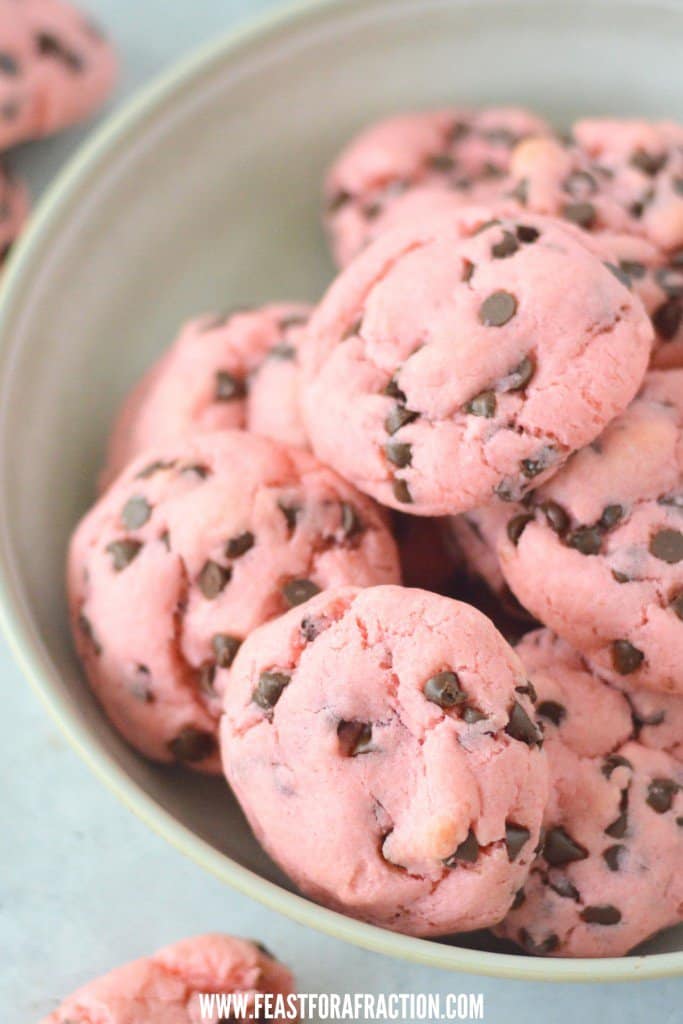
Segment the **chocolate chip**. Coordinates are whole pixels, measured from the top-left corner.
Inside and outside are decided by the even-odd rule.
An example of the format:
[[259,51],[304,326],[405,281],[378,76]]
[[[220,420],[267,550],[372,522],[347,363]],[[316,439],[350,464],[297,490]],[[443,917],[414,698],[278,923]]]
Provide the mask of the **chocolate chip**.
[[602,546],[602,532],[597,526],[589,527],[588,526],[579,528],[566,537],[566,545],[577,550],[582,554],[587,556],[600,554]]
[[424,687],[424,695],[427,700],[436,704],[442,708],[447,709],[462,703],[466,700],[466,693],[460,688],[458,674],[448,670],[444,670],[429,678]]
[[216,750],[216,739],[211,733],[189,726],[181,731],[168,745],[170,752],[178,761],[192,763],[200,762],[214,754]]
[[283,596],[291,608],[305,602],[320,592],[320,588],[312,581],[304,578],[289,580],[282,588]]
[[216,660],[217,665],[222,668],[230,668],[242,642],[239,638],[228,634],[220,633],[212,636],[211,644]]
[[615,925],[621,921],[621,912],[615,907],[611,905],[595,905],[593,906],[587,906],[582,909],[579,915],[584,922],[592,924],[598,924],[606,926]]
[[574,840],[563,827],[557,826],[549,830],[546,834],[543,849],[543,855],[548,864],[555,866],[559,866],[576,861],[585,859],[589,856],[587,850]]
[[16,59],[8,53],[3,51],[4,52],[0,52],[0,72],[7,76],[14,77],[19,74],[19,65]]
[[521,224],[516,227],[516,235],[519,241],[525,244],[533,244],[539,237],[539,231],[535,227]]
[[604,829],[605,834],[609,835],[610,837],[619,839],[624,837],[626,833],[628,825],[628,810],[629,792],[627,787],[621,791],[619,807],[620,812],[618,816],[609,826]]
[[526,898],[523,888],[520,888],[515,894],[511,905],[509,910],[514,910],[519,908],[524,902]]
[[657,333],[663,340],[668,341],[673,339],[678,333],[683,317],[683,307],[678,299],[669,298],[665,301],[656,309],[652,315],[652,322]]
[[272,347],[267,354],[268,358],[272,358],[284,361],[293,361],[296,357],[296,349],[285,342],[279,342]]
[[389,397],[392,397],[405,404],[406,398],[405,394],[398,385],[396,379],[392,377],[383,390],[383,394]]
[[355,507],[351,503],[345,502],[341,502],[341,528],[345,538],[350,538],[357,535],[363,531],[363,524]]
[[520,461],[520,467],[523,474],[527,479],[532,479],[549,468],[555,460],[555,449],[551,446],[544,446],[535,458],[526,458]]
[[632,260],[620,260],[619,265],[621,269],[629,278],[642,279],[646,273],[646,269],[645,265],[638,261]]
[[676,596],[672,599],[670,606],[679,619],[683,620],[683,591]]
[[469,706],[464,708],[462,716],[463,721],[467,724],[475,724],[481,721],[485,721],[488,717],[484,713],[473,707]]
[[565,205],[562,211],[564,217],[579,226],[584,228],[588,228],[592,226],[596,219],[596,210],[592,203],[585,201],[580,201],[571,203]]
[[669,267],[662,267],[655,271],[655,279],[664,292],[671,298],[679,298],[683,297],[683,281],[680,270]]
[[541,510],[545,516],[548,524],[554,532],[560,535],[565,533],[569,525],[569,518],[564,508],[556,502],[552,501],[547,501],[540,505]]
[[419,413],[408,409],[400,404],[395,405],[386,418],[384,424],[386,432],[390,435],[394,434],[402,427],[418,418]]
[[536,941],[525,928],[519,930],[519,940],[521,945],[530,953],[541,956],[547,955],[555,951],[559,945],[559,937],[554,933],[550,933],[542,941]]
[[524,389],[531,379],[535,371],[535,365],[533,359],[529,356],[525,356],[517,366],[499,381],[497,388],[499,392],[504,392],[516,391]]
[[622,584],[627,583],[631,581],[631,577],[626,574],[616,570],[611,570],[612,577],[617,583]]
[[377,218],[382,211],[382,205],[380,201],[376,201],[363,206],[363,213],[366,218],[371,221]]
[[141,542],[130,539],[125,539],[110,543],[106,548],[107,552],[111,555],[114,570],[118,572],[126,568],[136,557],[143,546]]
[[555,726],[559,726],[566,716],[566,708],[561,704],[552,700],[542,701],[537,708],[537,714],[542,717],[547,719],[552,722]]
[[300,631],[305,641],[310,642],[314,641],[326,627],[324,619],[307,616],[300,622]]
[[528,179],[522,177],[511,190],[509,193],[509,197],[524,206],[528,201]]
[[519,248],[519,243],[516,237],[508,231],[503,231],[503,238],[492,246],[491,254],[494,259],[502,259],[507,258],[515,254]]
[[620,505],[616,504],[612,504],[605,507],[597,524],[600,529],[607,531],[612,529],[621,522],[625,514],[624,508]]
[[344,756],[351,757],[367,753],[372,751],[372,726],[368,723],[353,721],[340,721],[337,728],[337,733],[340,743],[340,748]]
[[667,507],[671,507],[683,511],[683,491],[682,493],[665,495],[658,498],[658,504]]
[[549,880],[548,884],[551,890],[561,897],[578,901],[580,897],[579,891],[567,877],[563,875],[558,875]]
[[512,738],[531,746],[540,744],[542,738],[539,730],[537,726],[532,720],[519,702],[515,701],[509,713],[509,720],[504,732]]
[[470,400],[464,407],[466,413],[477,416],[487,418],[491,418],[495,415],[497,402],[495,394],[491,389],[480,393]]
[[628,641],[624,639],[618,639],[612,643],[612,662],[615,669],[620,675],[627,675],[636,671],[641,665],[644,659],[644,653]]
[[209,468],[205,465],[196,463],[183,466],[180,470],[180,473],[184,476],[194,476],[199,477],[202,481],[208,478],[211,472]]
[[510,862],[514,862],[531,835],[530,831],[524,827],[511,822],[506,821],[506,830],[505,839],[508,858]]
[[646,802],[656,813],[660,814],[668,812],[672,806],[674,798],[679,788],[674,780],[665,778],[655,778],[649,784],[647,793]]
[[200,667],[199,672],[199,687],[202,693],[209,696],[215,696],[214,682],[216,673],[216,665],[212,662],[207,662]]
[[452,855],[443,862],[448,867],[452,867],[456,866],[458,862],[475,863],[479,855],[479,845],[473,831],[470,829],[466,838],[457,848]]
[[394,479],[392,486],[392,492],[397,501],[402,503],[409,504],[413,502],[412,494],[406,481],[402,479]]
[[133,530],[140,528],[147,522],[150,517],[152,509],[144,496],[137,495],[130,498],[123,507],[121,514],[121,521],[126,529]]
[[42,56],[57,59],[67,67],[71,72],[79,72],[83,70],[84,65],[84,61],[77,53],[66,46],[52,33],[43,31],[38,33],[35,40],[38,53]]
[[204,597],[209,600],[214,600],[220,594],[231,578],[232,572],[230,568],[222,566],[214,561],[208,560],[204,565],[199,575],[197,580],[199,588]]
[[621,265],[617,265],[608,261],[604,261],[604,266],[616,277],[619,282],[629,289],[631,288],[632,284],[631,278]]
[[92,648],[97,657],[102,653],[102,647],[97,639],[91,621],[81,612],[78,617],[78,626],[84,638]]
[[602,856],[606,864],[610,871],[615,872],[620,871],[620,863],[626,851],[626,847],[618,843],[607,848],[603,851]]
[[227,542],[225,552],[227,557],[235,559],[240,557],[250,550],[253,546],[255,542],[254,534],[250,531],[246,531],[232,538]]
[[327,204],[327,212],[333,214],[337,212],[349,203],[353,198],[350,192],[343,189],[340,189],[331,196]]
[[453,157],[446,153],[438,153],[428,156],[427,163],[430,168],[438,172],[448,172],[454,169],[455,163]]
[[528,696],[535,705],[538,698],[537,692],[531,680],[527,680],[524,685],[519,685],[515,687],[515,692]]
[[215,376],[215,388],[214,397],[216,401],[222,402],[226,402],[244,398],[246,394],[246,389],[245,382],[227,371],[218,371]]
[[596,192],[598,187],[595,178],[587,171],[579,170],[571,173],[566,177],[563,183],[563,187],[566,192],[575,197],[580,195],[593,194]]
[[652,555],[661,560],[669,564],[676,564],[683,559],[683,532],[672,529],[662,529],[655,534],[650,540],[649,549]]
[[613,754],[607,757],[604,762],[601,770],[604,776],[609,779],[616,768],[621,767],[632,769],[632,765],[630,761],[621,755]]
[[653,154],[649,153],[643,149],[637,149],[632,155],[630,161],[631,165],[649,176],[654,176],[663,168],[667,161],[667,153]]
[[343,333],[340,341],[346,341],[360,334],[363,321],[362,317],[360,317],[350,323]]
[[412,454],[412,447],[410,444],[397,442],[388,442],[385,446],[386,457],[391,463],[399,468],[403,468],[411,464]]
[[302,510],[300,506],[296,505],[288,505],[282,501],[278,501],[278,507],[285,518],[289,531],[292,532],[296,529],[298,518]]
[[479,319],[486,326],[500,327],[506,324],[515,314],[517,310],[517,300],[511,293],[501,290],[493,293],[486,298],[479,309]]
[[533,514],[525,513],[521,513],[510,520],[507,525],[507,535],[512,544],[516,546],[524,530],[528,524],[534,520]]
[[252,694],[252,701],[264,710],[268,711],[276,705],[284,690],[291,681],[291,675],[287,673],[278,671],[262,671],[259,676],[258,683]]
[[470,281],[475,270],[475,266],[473,262],[468,259],[463,259],[463,268],[461,276],[461,280],[464,282]]

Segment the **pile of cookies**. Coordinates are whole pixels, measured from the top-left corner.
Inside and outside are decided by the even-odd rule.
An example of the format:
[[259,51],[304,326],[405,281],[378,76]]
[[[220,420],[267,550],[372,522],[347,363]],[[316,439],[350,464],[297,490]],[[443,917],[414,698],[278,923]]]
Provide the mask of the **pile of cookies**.
[[28,190],[1,159],[15,145],[52,134],[86,118],[102,103],[111,90],[116,75],[116,59],[112,48],[94,22],[61,0],[0,0],[0,265],[4,262],[28,215],[29,203]]
[[130,395],[114,426],[97,502],[74,532],[69,553],[68,588],[75,642],[93,690],[121,735],[148,758],[225,775],[261,844],[303,892],[330,907],[378,925],[425,937],[490,927],[531,954],[562,956],[618,956],[683,917],[683,583],[683,125],[625,120],[583,120],[563,140],[540,118],[519,109],[414,113],[370,126],[342,152],[325,182],[325,224],[340,272],[316,308],[284,303],[193,319]]

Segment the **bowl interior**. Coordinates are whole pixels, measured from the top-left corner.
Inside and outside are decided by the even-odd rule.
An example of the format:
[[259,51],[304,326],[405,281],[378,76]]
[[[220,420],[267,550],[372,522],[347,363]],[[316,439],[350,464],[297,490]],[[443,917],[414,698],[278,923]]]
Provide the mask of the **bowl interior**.
[[[224,784],[154,767],[133,754],[112,732],[86,688],[69,641],[63,587],[64,555],[69,532],[93,496],[93,484],[112,414],[126,390],[190,315],[255,301],[317,298],[333,273],[317,221],[321,173],[341,144],[363,123],[390,110],[453,103],[527,103],[563,125],[578,114],[613,113],[683,118],[683,83],[676,40],[683,42],[683,7],[661,2],[520,2],[516,0],[350,0],[306,8],[210,50],[114,120],[71,168],[42,209],[5,282],[0,324],[0,554],[5,618],[24,664],[77,744],[122,794],[164,832],[224,877],[302,919],[377,949],[445,966],[527,977],[629,977],[683,970],[683,956],[630,957],[622,961],[569,963],[465,951],[504,948],[479,937],[444,944],[408,939],[348,921],[287,894],[288,884],[258,847]],[[683,949],[681,929],[650,942],[646,952],[669,953]]]

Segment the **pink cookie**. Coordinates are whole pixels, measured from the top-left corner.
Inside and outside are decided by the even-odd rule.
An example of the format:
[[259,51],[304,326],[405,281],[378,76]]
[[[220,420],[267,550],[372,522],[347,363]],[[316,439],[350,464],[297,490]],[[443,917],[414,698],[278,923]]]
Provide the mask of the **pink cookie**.
[[63,0],[0,0],[0,152],[20,142],[50,134],[90,116],[111,91],[116,73],[116,62],[113,50],[94,23]]
[[[260,1018],[259,1009],[263,1010],[262,996],[269,994],[277,1007],[278,999],[286,1005],[294,984],[291,972],[258,943],[216,934],[183,940],[154,954],[123,966],[83,986],[64,1001],[59,1008],[43,1020],[41,1024],[199,1024],[203,1021],[216,1024],[229,1019],[218,1011],[210,1016],[202,1014],[200,994],[237,995],[245,999],[246,1020],[251,1013]],[[285,1013],[272,1018],[283,1024]]]
[[591,659],[601,671],[626,680],[630,686],[683,694],[683,503],[683,370],[651,371],[640,394],[625,413],[613,422],[596,443],[579,452],[554,479],[537,490],[529,507],[507,511],[505,528],[497,532],[502,571],[517,598],[539,619]]
[[640,303],[612,271],[582,245],[579,233],[544,217],[493,218],[490,208],[467,208],[449,217],[404,227],[381,237],[338,277],[313,315],[302,348],[302,405],[313,447],[320,458],[384,504],[425,516],[455,513],[485,505],[495,496],[515,500],[556,472],[570,453],[593,440],[634,396],[646,371],[653,331]]
[[0,161],[0,265],[5,261],[9,254],[12,246],[22,229],[29,212],[29,202],[28,191],[23,183],[16,178],[5,164]]
[[401,564],[401,573],[403,585],[445,594],[451,593],[457,578],[460,574],[461,561],[458,551],[448,542],[445,520],[411,516],[396,512],[392,516],[393,532],[398,547]]
[[[325,221],[336,263],[343,268],[373,239],[394,223],[392,207],[406,199],[416,212],[424,213],[438,194],[452,195],[460,202],[480,202],[498,198],[504,190],[503,181],[509,165],[512,148],[524,137],[547,134],[550,130],[545,122],[530,112],[515,108],[492,108],[479,111],[452,109],[398,115],[371,125],[349,143],[330,170],[325,183]],[[414,188],[422,193],[414,203],[410,196]]]
[[172,346],[148,372],[124,403],[113,429],[102,484],[106,484],[118,474],[131,459],[146,449],[173,442],[191,434],[233,428],[245,429],[297,447],[308,447],[298,408],[298,348],[302,330],[308,319],[309,308],[300,304],[275,304],[252,310],[237,311],[227,316],[205,316],[187,323]]
[[477,928],[501,919],[528,873],[547,795],[545,762],[523,666],[490,622],[474,608],[435,594],[398,587],[377,587],[360,591],[353,587],[329,591],[250,635],[235,660],[226,689],[220,740],[225,772],[261,844],[304,892],[328,906],[387,928],[418,935],[435,935]]
[[130,464],[78,526],[72,538],[69,555],[68,584],[74,639],[91,685],[113,723],[133,746],[154,760],[183,762],[211,771],[217,770],[216,729],[221,700],[213,680],[218,667],[229,666],[242,640],[253,628],[329,585],[397,582],[400,574],[395,546],[380,509],[308,454],[239,430],[197,436],[144,454]]
[[632,740],[633,725],[627,700],[598,679],[575,651],[545,629],[526,636],[517,648],[538,694],[537,712],[544,722],[552,792],[545,815],[545,843],[511,912],[497,931],[535,954],[562,956],[621,956],[654,933],[683,919],[683,883],[679,872],[683,848],[682,811],[683,766],[668,755]]

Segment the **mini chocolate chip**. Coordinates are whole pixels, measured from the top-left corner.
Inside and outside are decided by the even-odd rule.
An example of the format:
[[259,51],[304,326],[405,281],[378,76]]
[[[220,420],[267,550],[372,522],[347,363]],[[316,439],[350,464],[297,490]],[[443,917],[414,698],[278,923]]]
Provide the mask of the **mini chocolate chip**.
[[675,508],[683,511],[683,491],[682,493],[676,494],[663,495],[657,499],[658,504],[662,505],[662,506]]
[[584,922],[592,924],[598,924],[606,926],[617,925],[621,920],[621,912],[615,907],[611,905],[595,905],[593,906],[587,906],[582,909],[579,915]]
[[578,201],[564,205],[562,212],[564,217],[579,226],[584,228],[588,228],[592,226],[596,219],[596,210],[592,203],[585,201]]
[[204,597],[209,600],[215,600],[231,579],[232,572],[230,568],[222,566],[215,561],[209,560],[204,565],[198,576],[197,582],[200,590]]
[[616,570],[611,570],[612,577],[617,583],[622,584],[627,583],[631,581],[631,577],[626,574]]
[[507,525],[507,535],[513,545],[517,545],[522,534],[527,525],[534,520],[533,514],[526,513],[522,513],[510,519]]
[[102,652],[102,648],[96,637],[92,624],[88,618],[81,612],[78,617],[78,626],[85,639],[91,646],[96,656],[99,656]]
[[255,542],[254,534],[250,531],[246,531],[232,538],[227,542],[225,552],[227,557],[235,559],[240,557],[250,550],[253,546]]
[[125,539],[110,543],[106,548],[107,552],[111,555],[114,569],[118,572],[126,568],[136,557],[143,546],[141,542],[130,539]]
[[676,564],[683,559],[683,532],[672,529],[661,529],[650,539],[649,548],[652,555],[661,560],[669,564]]
[[526,898],[523,888],[520,888],[515,894],[510,909],[513,910],[518,909],[524,902]]
[[621,755],[613,754],[606,757],[601,770],[604,776],[609,779],[616,768],[623,767],[630,769],[632,768],[631,762],[626,758]]
[[240,638],[228,634],[220,633],[212,636],[211,644],[216,660],[217,665],[222,668],[229,668],[231,665],[240,647],[242,642]]
[[537,702],[538,697],[537,692],[531,680],[527,680],[524,685],[515,686],[515,692],[528,696],[534,704]]
[[633,201],[628,208],[629,212],[635,219],[639,219],[642,217],[644,210],[644,203],[640,201]]
[[496,389],[500,392],[516,391],[524,389],[533,376],[535,369],[535,365],[533,359],[529,356],[525,356],[517,366],[499,381]]
[[245,382],[234,375],[226,371],[217,371],[215,378],[215,390],[214,397],[216,401],[225,402],[243,398],[246,394],[246,389]]
[[296,529],[298,518],[302,510],[300,506],[296,505],[287,505],[282,501],[278,501],[278,508],[282,513],[286,521],[289,531],[292,532]]
[[619,839],[624,837],[626,833],[628,825],[628,814],[629,792],[628,787],[621,791],[619,806],[620,812],[618,816],[603,832],[611,837]]
[[505,839],[508,858],[510,862],[514,862],[531,835],[530,831],[524,827],[514,823],[506,821],[506,830]]
[[515,701],[509,713],[509,721],[505,728],[505,733],[512,738],[531,746],[540,744],[542,738],[540,731],[519,702]]
[[675,596],[671,602],[670,606],[679,619],[683,620],[683,591],[676,596]]
[[671,298],[679,298],[683,297],[683,278],[682,280],[680,269],[673,269],[670,267],[663,267],[655,270],[655,279],[664,292]]
[[502,259],[507,258],[515,254],[519,248],[519,243],[516,237],[508,231],[504,231],[502,240],[496,243],[492,247],[491,252],[493,259]]
[[479,309],[479,319],[486,326],[501,327],[510,321],[517,311],[517,299],[508,292],[500,290],[493,293],[486,298]]
[[624,508],[618,504],[613,504],[605,507],[597,524],[599,528],[606,531],[614,528],[623,519],[625,512]]
[[569,525],[569,517],[563,507],[556,502],[552,501],[543,502],[540,507],[549,525],[553,531],[559,535],[564,534]]
[[418,418],[419,413],[408,409],[400,404],[396,404],[387,416],[384,424],[386,432],[390,435],[392,435],[405,425],[413,421]]
[[180,469],[180,473],[184,476],[196,476],[203,480],[207,479],[212,471],[205,465],[196,463],[194,464],[189,464],[184,466]]
[[282,588],[282,593],[290,607],[296,606],[305,602],[320,592],[320,588],[312,581],[304,578],[289,580]]
[[372,727],[369,723],[341,720],[338,725],[337,733],[340,743],[340,748],[344,756],[351,757],[367,753],[372,750]]
[[632,155],[630,161],[631,165],[649,176],[654,176],[663,168],[667,161],[667,153],[656,154],[652,154],[639,147]]
[[511,190],[509,193],[509,197],[515,200],[524,206],[528,201],[528,179],[522,177]]
[[481,721],[485,721],[488,717],[484,713],[473,707],[469,706],[464,708],[462,716],[463,721],[467,724],[475,724]]
[[580,897],[579,891],[567,877],[563,875],[558,875],[548,881],[549,888],[561,897],[578,901]]
[[51,57],[56,59],[63,63],[70,71],[77,72],[83,70],[84,64],[83,59],[74,51],[70,49],[64,44],[53,34],[49,32],[43,31],[37,34],[35,42],[37,50],[41,56]]
[[355,336],[360,335],[363,321],[361,317],[351,322],[341,337],[341,341],[346,341]]
[[467,282],[471,280],[473,274],[475,269],[474,263],[468,259],[463,259],[463,268],[461,278],[462,282]]
[[520,944],[530,953],[541,956],[547,955],[555,951],[559,945],[559,937],[554,933],[550,933],[542,941],[536,941],[525,928],[523,928],[518,932]]
[[414,502],[408,485],[406,481],[402,479],[394,479],[392,486],[392,492],[397,501],[408,504]]
[[520,461],[520,467],[523,475],[529,479],[532,479],[542,473],[552,464],[555,459],[555,449],[551,446],[544,446],[535,458],[526,458]]
[[591,527],[585,526],[577,529],[567,536],[566,543],[569,547],[574,548],[582,554],[587,556],[600,554],[602,546],[602,531],[596,526]]
[[631,278],[621,265],[617,265],[608,261],[604,261],[604,266],[616,277],[619,282],[629,289],[631,288],[632,284]]
[[460,686],[457,674],[449,670],[444,670],[429,678],[424,687],[424,695],[427,700],[436,704],[442,708],[447,709],[464,702],[467,696]]
[[466,838],[444,862],[447,867],[455,867],[458,862],[475,863],[479,855],[479,846],[474,832],[470,829]]
[[296,355],[296,349],[285,342],[279,342],[272,347],[268,352],[267,357],[277,359],[283,361],[291,361],[295,359]]
[[427,163],[430,168],[438,172],[448,172],[454,169],[455,163],[453,157],[446,153],[436,153],[427,157]]
[[644,264],[638,261],[632,260],[620,260],[619,265],[621,269],[629,278],[642,279],[646,273],[646,268]]
[[676,825],[679,827],[683,827],[683,816],[678,816],[676,819]]
[[341,502],[341,527],[344,537],[349,538],[357,535],[363,531],[363,525],[355,506],[347,502]]
[[548,830],[546,834],[543,849],[543,856],[550,866],[559,866],[588,858],[588,851],[572,838],[563,827],[558,826]]
[[606,864],[610,871],[615,872],[620,871],[620,862],[626,852],[626,847],[620,844],[616,844],[607,848],[603,851],[602,856]]
[[574,197],[584,194],[594,194],[598,188],[596,180],[588,171],[578,170],[569,174],[565,179],[563,183],[563,187],[566,192]]
[[480,393],[471,399],[464,407],[466,413],[476,416],[487,418],[491,418],[495,415],[497,402],[495,394],[491,389]]
[[334,193],[327,202],[327,212],[330,214],[336,213],[350,202],[353,197],[348,191],[341,189]]
[[641,665],[644,659],[644,653],[628,641],[624,639],[618,639],[612,643],[612,662],[615,669],[620,675],[627,675],[636,671]]
[[683,306],[679,300],[674,298],[669,298],[660,305],[654,312],[651,318],[655,329],[657,333],[663,340],[668,341],[673,339],[678,333],[683,317]]
[[324,628],[324,620],[307,616],[300,622],[300,631],[305,641],[310,642],[314,641]]
[[539,237],[539,233],[538,229],[532,226],[520,224],[516,228],[516,235],[520,242],[527,244],[533,244]]
[[548,700],[540,703],[537,708],[537,714],[542,717],[547,719],[552,722],[555,726],[559,726],[566,716],[566,708],[561,704],[552,700]]
[[214,683],[216,672],[216,665],[212,662],[207,662],[199,668],[199,685],[201,692],[209,696],[215,695]]
[[376,201],[368,204],[363,207],[363,213],[368,220],[373,220],[377,218],[382,211],[382,205],[380,201]]
[[170,535],[169,531],[165,529],[162,533],[159,538],[160,542],[164,545],[167,551],[171,551]]
[[150,517],[152,509],[144,496],[138,495],[130,498],[123,507],[121,514],[121,521],[126,529],[133,530],[140,528],[147,522]]
[[168,745],[170,752],[178,761],[192,763],[200,762],[211,756],[216,750],[216,739],[211,733],[188,726],[181,731]]
[[656,813],[660,814],[668,812],[672,806],[674,798],[679,788],[677,784],[674,780],[666,778],[657,778],[652,780],[648,787],[646,802]]
[[12,77],[15,77],[19,72],[19,65],[16,59],[8,53],[3,51],[4,52],[0,52],[0,72],[5,75]]
[[291,680],[291,675],[285,672],[275,671],[262,671],[259,676],[258,683],[252,694],[252,701],[266,711],[271,709],[276,705],[284,690],[289,684]]
[[385,451],[387,459],[393,464],[399,468],[403,468],[411,464],[412,454],[412,447],[410,444],[398,442],[388,442],[385,446]]
[[405,394],[398,385],[396,379],[392,377],[383,390],[383,394],[396,399],[401,403],[405,403],[406,399],[406,395]]

